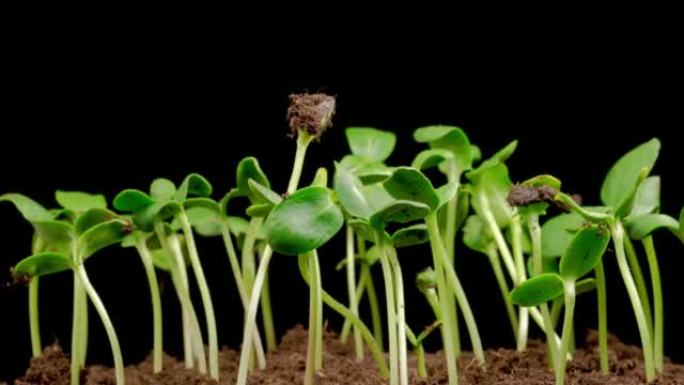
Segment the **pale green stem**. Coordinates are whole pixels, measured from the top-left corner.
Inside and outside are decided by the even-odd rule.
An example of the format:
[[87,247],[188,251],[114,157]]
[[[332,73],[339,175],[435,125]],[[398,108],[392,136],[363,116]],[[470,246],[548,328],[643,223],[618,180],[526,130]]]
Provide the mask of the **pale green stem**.
[[272,249],[267,245],[262,256],[257,272],[248,305],[245,321],[240,360],[236,385],[246,385],[252,346],[250,340],[256,328],[256,316],[259,303],[260,294],[272,255]]
[[75,272],[83,285],[93,305],[101,319],[110,343],[114,361],[115,379],[117,385],[125,385],[123,360],[118,338],[110,318],[99,296],[92,285],[82,264],[78,263],[74,268]]
[[607,301],[606,282],[603,262],[601,259],[595,267],[598,313],[598,336],[600,363],[600,369],[603,374],[609,374],[608,347],[607,311]]
[[297,140],[296,154],[294,159],[293,168],[287,190],[287,193],[290,194],[296,191],[300,180],[307,148],[311,142],[314,137],[309,134],[303,130],[299,130]]
[[[362,299],[366,289],[366,285],[367,277],[362,270],[359,276],[359,280],[355,290],[355,294],[358,301]],[[341,330],[339,339],[342,343],[346,344],[349,336],[352,329],[352,324],[350,320],[346,319],[345,318],[343,326]]]
[[[455,267],[455,251],[456,223],[458,204],[458,186],[453,198],[446,205],[447,215],[445,234],[443,241],[446,248],[449,259],[449,266]],[[457,355],[460,355],[461,349],[460,333],[458,319],[458,304],[452,293],[448,293],[449,312],[454,315],[449,319],[452,323],[451,327],[454,333],[453,337],[454,348]],[[460,177],[460,173],[456,166],[456,162],[452,160],[448,162],[448,181],[455,183],[459,186]]]
[[313,385],[316,368],[316,347],[319,334],[318,329],[322,326],[318,324],[317,312],[319,300],[320,276],[318,262],[316,254],[313,251],[306,254],[308,261],[310,278],[309,279],[310,283],[309,288],[309,318],[308,343],[306,364],[304,382],[305,385]]
[[377,291],[376,291],[370,268],[367,264],[362,267],[362,271],[367,269],[367,277],[368,275],[366,286],[367,284],[368,297],[369,305],[371,313],[371,319],[373,327],[373,334],[377,342],[382,346],[383,340],[384,339],[380,309],[378,302],[377,295]]
[[82,318],[80,315],[83,302],[80,297],[85,293],[82,287],[82,283],[77,274],[74,270],[73,283],[73,304],[72,327],[71,353],[70,380],[71,385],[80,385],[80,375],[82,367],[80,361],[82,345],[80,341],[80,334]]
[[[513,254],[517,276],[519,281],[518,284],[522,283],[527,279],[526,274],[524,258],[522,247],[522,231],[519,214],[515,213],[511,220],[511,229]],[[517,351],[524,351],[527,345],[529,325],[529,315],[527,307],[519,307],[519,327],[517,337]]]
[[663,372],[664,354],[664,321],[663,298],[660,271],[652,236],[645,237],[642,241],[647,257],[650,271],[651,281],[653,290],[654,316],[654,336],[653,334],[655,369],[659,372]]
[[260,300],[262,319],[268,351],[273,352],[277,350],[277,341],[273,317],[270,292],[270,283],[269,274],[267,271],[265,281],[263,286]]
[[136,247],[140,256],[146,275],[150,291],[153,316],[153,372],[157,373],[161,372],[163,365],[163,326],[161,301],[157,279],[152,257],[144,239],[140,238],[137,243]]
[[442,323],[440,327],[444,344],[443,345],[447,369],[449,385],[456,385],[458,381],[456,362],[456,356],[453,345],[448,342],[453,341],[453,332],[451,327],[451,323],[445,321],[451,316],[447,313],[448,305],[444,293],[448,293],[447,285],[445,281],[445,277],[443,265],[443,261],[446,257],[444,256],[445,252],[442,245],[435,213],[430,213],[426,219],[433,257],[433,262],[437,279],[437,287],[440,304],[440,308],[442,312]]
[[[349,303],[349,307],[353,314],[357,316],[359,315],[358,308],[358,299],[355,286],[356,282],[355,266],[354,233],[353,228],[349,225],[347,225],[346,234],[346,269],[347,287]],[[363,361],[363,345],[360,333],[357,328],[353,328],[356,361]]]
[[209,371],[211,378],[217,381],[219,377],[218,358],[218,347],[217,328],[215,318],[213,305],[209,289],[199,258],[192,230],[191,225],[185,212],[181,211],[178,215],[185,238],[191,265],[193,269],[200,292],[205,311],[205,316],[208,334],[209,352]]
[[[225,247],[227,251],[229,261],[242,306],[245,313],[248,305],[248,295],[242,277],[236,251],[235,250],[227,221],[222,221],[221,232]],[[258,368],[263,369],[266,367],[265,355],[259,331],[255,329],[253,337],[253,341]]]
[[509,275],[515,286],[520,283],[513,258],[510,250],[497,224],[493,214],[491,211],[487,198],[480,194],[478,198],[482,207],[484,219],[490,231],[493,235],[503,261]]
[[315,370],[321,370],[323,366],[323,314],[322,289],[322,283],[320,267],[317,250],[313,250],[312,252],[316,260],[315,269],[313,270],[317,277],[317,285],[316,289],[317,293],[316,312],[316,328],[315,351]]
[[40,357],[42,354],[42,348],[40,332],[39,309],[39,278],[34,276],[29,285],[29,309],[30,331],[32,351],[33,358]]
[[242,275],[244,283],[248,296],[251,296],[252,288],[255,275],[255,260],[254,247],[259,230],[260,227],[264,219],[260,217],[251,219],[248,230],[243,243],[241,259],[242,257]]
[[383,275],[386,299],[386,307],[388,323],[389,349],[390,373],[390,385],[399,385],[398,360],[397,322],[395,286],[391,267],[389,263],[385,248],[382,239],[383,235],[378,233],[377,237],[378,241],[377,246],[381,248],[380,259]]
[[425,380],[428,376],[425,359],[425,354],[424,349],[422,343],[418,341],[416,335],[412,331],[408,325],[406,325],[406,331],[407,337],[412,344],[417,361],[417,367],[418,377]]
[[[575,302],[575,281],[569,281],[564,283],[565,289],[564,297],[565,299],[565,311],[562,335],[562,339],[560,357],[566,357],[569,352],[573,322]],[[563,385],[565,381],[565,372],[567,360],[565,359],[559,359],[556,368],[556,385]]]
[[89,318],[88,299],[84,289],[81,285],[81,294],[79,297],[81,304],[79,308],[79,316],[80,320],[79,331],[79,340],[81,345],[79,349],[80,356],[79,359],[80,365],[83,370],[86,366],[86,362],[88,347],[89,323]]
[[622,224],[618,219],[610,223],[611,231],[616,252],[618,265],[632,305],[640,335],[644,357],[645,369],[647,382],[652,382],[655,378],[655,372],[654,359],[651,336],[648,328],[648,324],[644,313],[643,306],[640,300],[637,288],[632,277],[625,253],[624,230]]
[[423,291],[423,293],[434,314],[436,319],[442,321],[442,316],[441,314],[439,298],[434,288],[429,288]]
[[498,286],[505,304],[507,314],[512,328],[514,338],[517,342],[518,325],[518,321],[514,306],[510,297],[510,290],[504,274],[496,247],[493,243],[488,246],[487,254],[488,258],[494,272]]
[[[437,255],[443,268],[448,282],[461,308],[471,342],[474,354],[480,365],[485,365],[485,359],[480,336],[474,316],[465,292],[455,271],[448,263],[446,252],[442,244],[438,241]],[[428,216],[428,228],[436,226],[436,217],[432,216]],[[439,294],[440,300],[443,295]]]
[[653,318],[648,291],[642,270],[635,250],[630,238],[625,236],[625,249],[629,265],[632,271],[632,275],[634,279],[638,292],[640,300],[642,304],[650,333],[653,337]]
[[389,245],[385,247],[388,251],[388,259],[393,274],[396,300],[397,322],[397,339],[398,343],[399,373],[400,385],[408,385],[408,359],[406,331],[405,325],[406,325],[405,307],[404,290],[402,271],[395,250]]

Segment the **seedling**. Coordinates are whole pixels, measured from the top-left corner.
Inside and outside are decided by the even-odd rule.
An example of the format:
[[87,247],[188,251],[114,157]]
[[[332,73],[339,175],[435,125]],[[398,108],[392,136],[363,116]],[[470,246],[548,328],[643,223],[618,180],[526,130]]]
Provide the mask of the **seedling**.
[[406,327],[406,331],[407,337],[413,348],[417,359],[417,369],[419,378],[424,379],[428,379],[428,374],[425,359],[425,352],[423,346],[423,340],[427,338],[433,331],[439,327],[441,321],[435,321],[434,323],[426,327],[417,337],[407,324]]

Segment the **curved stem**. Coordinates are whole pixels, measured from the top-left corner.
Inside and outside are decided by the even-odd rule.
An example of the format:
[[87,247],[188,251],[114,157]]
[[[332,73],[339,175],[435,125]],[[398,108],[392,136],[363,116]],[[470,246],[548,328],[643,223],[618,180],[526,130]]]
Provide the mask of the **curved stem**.
[[181,211],[178,215],[186,242],[190,261],[197,281],[205,311],[205,316],[208,334],[209,352],[209,371],[211,378],[217,381],[219,376],[218,363],[218,346],[217,329],[211,295],[209,289],[198,255],[191,226],[185,212]]
[[256,315],[259,304],[259,297],[272,255],[272,249],[267,245],[262,256],[257,272],[247,310],[245,321],[240,360],[236,385],[246,385],[252,344],[249,342],[256,328]]
[[647,255],[651,278],[653,292],[654,314],[654,332],[653,336],[655,368],[657,372],[662,372],[663,368],[664,354],[664,326],[663,303],[663,297],[659,266],[652,236],[650,235],[642,240],[643,246]]
[[513,257],[509,248],[497,224],[493,214],[491,211],[487,198],[479,194],[478,198],[483,209],[483,213],[484,219],[490,231],[493,235],[503,261],[511,279],[516,286],[519,282],[519,279]]
[[425,359],[425,354],[423,346],[422,341],[418,341],[416,335],[407,324],[405,327],[408,340],[411,341],[417,361],[417,367],[418,377],[425,380],[428,376]]
[[400,385],[408,385],[408,358],[407,347],[405,306],[404,291],[402,272],[395,250],[390,246],[385,246],[388,250],[388,257],[394,278],[395,294],[396,298],[397,320],[397,325],[398,333],[397,337],[398,343],[399,373]]
[[40,331],[39,310],[39,278],[34,276],[29,285],[28,295],[29,309],[30,331],[32,351],[33,358],[42,356],[42,348]]
[[655,373],[654,360],[651,337],[647,322],[639,295],[628,265],[625,252],[624,230],[620,221],[616,220],[610,224],[613,241],[616,251],[618,266],[620,271],[628,294],[632,305],[640,335],[644,357],[645,370],[647,382],[652,382],[655,378]]
[[575,300],[575,282],[573,281],[563,283],[565,287],[565,292],[564,296],[565,300],[565,311],[562,335],[562,341],[560,355],[556,369],[556,385],[563,385],[565,380],[565,371],[567,360],[563,358],[569,353],[573,323]]
[[377,291],[376,291],[370,268],[370,266],[364,265],[361,269],[366,269],[368,274],[367,283],[368,298],[371,315],[371,320],[373,328],[373,334],[378,344],[382,345],[384,338],[380,309],[377,297]]
[[252,288],[255,275],[255,260],[254,247],[259,230],[260,227],[264,219],[260,217],[250,219],[249,227],[243,243],[241,258],[242,258],[242,277],[248,296],[251,295]]
[[649,331],[653,336],[653,319],[648,291],[645,280],[634,245],[629,237],[625,237],[625,251],[627,256],[627,260],[632,271],[632,273],[643,308],[647,322]]
[[498,286],[505,304],[506,310],[513,333],[514,338],[517,342],[518,325],[518,321],[514,306],[510,298],[510,290],[506,281],[495,245],[489,244],[487,255],[495,275]]
[[[359,279],[355,290],[355,294],[359,304],[362,299],[364,294],[365,294],[368,278],[367,273],[363,269],[359,275]],[[343,326],[341,330],[339,338],[340,342],[345,343],[345,345],[347,341],[352,328],[352,324],[349,319],[345,319]]]
[[608,347],[607,311],[607,303],[606,282],[603,262],[601,259],[595,267],[595,272],[597,288],[598,320],[598,336],[600,363],[600,369],[603,374],[609,374]]
[[390,385],[399,385],[398,366],[399,362],[398,357],[397,325],[396,302],[396,298],[394,284],[394,280],[391,267],[389,263],[385,248],[382,239],[382,235],[378,235],[378,245],[381,249],[380,258],[384,281],[386,300],[386,307],[388,323],[389,349],[390,373]]
[[136,247],[141,259],[146,275],[149,287],[153,314],[153,369],[154,373],[158,373],[162,370],[163,362],[163,326],[161,301],[157,279],[151,254],[143,238],[139,238]]
[[307,149],[313,138],[310,134],[303,130],[299,130],[297,140],[297,144],[292,173],[288,184],[287,193],[291,194],[296,191],[298,185],[300,180]]
[[[346,225],[346,268],[347,288],[349,303],[349,307],[353,314],[357,316],[359,315],[358,308],[358,300],[356,288],[355,260],[354,239],[354,233],[353,229],[350,225]],[[363,347],[360,333],[357,328],[353,328],[356,361],[363,361]]]
[[82,264],[77,264],[74,268],[76,273],[102,321],[104,327],[110,343],[114,362],[116,385],[125,385],[123,360],[118,338],[110,318],[99,296],[92,285]]

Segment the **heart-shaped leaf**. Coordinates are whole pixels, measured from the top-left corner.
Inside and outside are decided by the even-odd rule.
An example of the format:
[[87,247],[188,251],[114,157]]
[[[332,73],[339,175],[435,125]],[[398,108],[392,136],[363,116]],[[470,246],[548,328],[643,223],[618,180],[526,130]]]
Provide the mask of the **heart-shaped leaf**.
[[174,183],[168,179],[162,178],[157,178],[151,183],[150,190],[150,194],[153,199],[158,200],[169,200],[173,198],[176,193],[176,187]]
[[652,176],[643,180],[639,185],[634,196],[632,207],[629,216],[638,216],[644,214],[649,214],[656,213],[660,207],[660,177],[656,176]]
[[462,172],[471,168],[475,153],[465,133],[459,127],[451,126],[438,126],[421,127],[414,131],[414,138],[417,142],[428,143],[432,148],[448,150],[452,154],[458,170]]
[[156,202],[149,195],[139,190],[133,189],[126,189],[117,194],[113,201],[114,208],[120,211],[134,213],[142,210],[154,204]]
[[80,215],[79,215],[74,226],[74,229],[77,235],[79,235],[96,225],[103,222],[106,222],[118,217],[115,213],[107,209],[99,208],[92,208]]
[[389,178],[383,182],[383,186],[390,195],[397,199],[418,202],[425,204],[432,210],[436,210],[439,206],[440,202],[440,198],[427,177],[417,169],[408,167],[397,167]]
[[67,255],[60,253],[46,252],[32,255],[19,262],[14,268],[14,274],[29,277],[38,277],[65,271],[70,270],[72,266],[72,261]]
[[383,162],[391,155],[396,143],[396,137],[394,133],[386,131],[382,131],[374,128],[358,127],[350,127],[345,130],[345,132],[352,154],[362,157],[372,162]]
[[536,276],[525,281],[511,292],[511,299],[515,304],[526,307],[535,306],[545,303],[555,298],[564,293],[564,284],[562,279],[559,275],[552,273],[547,273]]
[[454,155],[449,151],[444,149],[434,148],[421,151],[415,158],[412,163],[411,167],[421,170],[436,167],[443,162],[454,158]]
[[57,202],[61,207],[72,210],[78,213],[86,211],[93,208],[101,208],[103,209],[107,207],[107,202],[104,196],[99,194],[95,195],[77,191],[58,191],[55,194],[55,198]]
[[[472,202],[473,207],[480,217],[484,217],[485,209],[482,203],[483,199],[487,201],[490,209],[499,227],[504,228],[508,226],[513,215],[513,211],[506,199],[512,185],[508,173],[507,167],[502,162],[487,168],[477,174],[473,180],[472,193],[473,197]],[[471,178],[472,172],[469,176]]]
[[236,183],[239,196],[247,196],[253,203],[257,203],[252,200],[252,193],[249,187],[249,180],[251,179],[263,186],[270,189],[270,183],[266,175],[262,170],[258,161],[255,157],[244,157],[239,163],[237,168]]
[[286,255],[299,255],[315,249],[323,245],[337,233],[343,225],[344,219],[342,212],[332,199],[332,191],[326,188],[313,186],[301,189],[292,194],[286,199],[274,207],[264,224],[267,240],[273,250]]
[[327,187],[328,185],[328,174],[327,169],[323,167],[319,167],[317,170],[313,180],[311,184],[311,186]]
[[41,205],[33,200],[23,195],[14,193],[9,193],[0,195],[0,202],[8,202],[12,203],[24,218],[26,220],[30,222],[39,221],[48,221],[53,219],[53,215]]
[[368,219],[373,214],[373,209],[370,204],[366,195],[361,181],[346,168],[336,163],[335,168],[334,187],[341,205],[346,212],[353,217]]
[[425,218],[432,210],[425,204],[419,202],[407,200],[395,200],[386,206],[376,212],[371,216],[370,221],[371,226],[377,230],[384,228],[385,224],[392,222],[401,223],[406,223]]
[[269,188],[262,185],[257,182],[253,179],[248,180],[249,189],[251,194],[250,200],[254,203],[268,203],[272,205],[276,205],[284,199],[280,195]]
[[582,229],[575,234],[562,257],[560,261],[559,272],[562,277],[567,280],[576,280],[593,270],[603,255],[610,239],[610,235],[608,230],[598,225],[592,225]]
[[654,138],[649,141],[638,146],[627,153],[623,156],[612,166],[603,182],[600,195],[604,204],[614,208],[618,213],[623,211],[623,206],[627,204],[632,198],[643,175],[648,175],[656,161],[660,150],[660,144],[659,140]]
[[77,243],[80,256],[85,260],[101,249],[119,242],[130,232],[130,225],[122,220],[116,219],[110,221],[101,223],[92,227],[79,236]]
[[646,237],[656,230],[664,228],[668,229],[681,238],[679,231],[680,224],[673,218],[665,214],[641,214],[643,215],[630,216],[624,223],[629,235],[633,239],[640,240]]
[[392,243],[395,248],[417,245],[425,243],[429,241],[429,237],[426,224],[417,224],[415,225],[409,226],[398,230],[391,235]]
[[180,202],[184,201],[188,196],[207,197],[212,194],[212,186],[208,180],[199,174],[195,173],[190,173],[183,181],[174,195],[174,199]]
[[476,215],[471,215],[466,220],[463,230],[463,242],[468,248],[481,253],[486,254],[489,246],[493,240],[492,235],[482,219]]

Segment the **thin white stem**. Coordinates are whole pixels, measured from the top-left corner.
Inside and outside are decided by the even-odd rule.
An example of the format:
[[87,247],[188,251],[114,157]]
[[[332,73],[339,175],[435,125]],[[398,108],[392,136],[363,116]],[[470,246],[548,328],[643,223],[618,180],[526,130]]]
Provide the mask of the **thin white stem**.
[[[519,283],[525,282],[526,278],[526,274],[524,257],[522,247],[522,229],[519,214],[515,213],[511,219],[511,228],[512,244],[515,266]],[[517,335],[517,350],[521,351],[525,350],[527,343],[529,327],[529,315],[527,307],[519,307],[519,327]]]
[[[575,302],[575,281],[564,282],[565,292],[564,296],[565,300],[565,311],[562,335],[562,341],[560,353],[560,357],[564,357],[569,353],[573,322]],[[563,385],[565,380],[565,371],[567,360],[563,359],[559,359],[556,368],[556,385]]]
[[73,304],[72,327],[71,353],[70,382],[71,385],[80,385],[80,375],[82,367],[80,363],[81,351],[80,334],[82,318],[80,315],[80,308],[83,303],[80,298],[83,292],[82,284],[76,272],[74,270],[73,277]]
[[[349,300],[349,307],[353,314],[358,317],[358,304],[357,291],[355,286],[356,282],[355,263],[354,236],[353,228],[349,225],[347,225],[346,234],[346,268],[347,288]],[[355,356],[357,361],[362,361],[364,357],[362,340],[360,332],[357,327],[353,327],[355,350]]]
[[390,373],[390,385],[399,385],[398,366],[399,362],[398,358],[397,323],[395,287],[394,280],[391,267],[389,263],[385,248],[382,243],[381,239],[382,235],[378,235],[379,245],[382,249],[380,259],[383,275],[386,298],[386,307],[388,323],[389,349]]
[[491,211],[489,203],[486,197],[479,195],[478,198],[482,207],[484,219],[490,231],[493,235],[503,261],[511,279],[515,285],[520,283],[514,261],[510,250],[497,224],[493,214]]
[[137,243],[136,247],[141,259],[146,275],[150,291],[150,296],[153,314],[153,369],[154,373],[160,373],[163,367],[163,326],[161,301],[157,279],[152,257],[144,239],[141,238]]
[[297,146],[293,166],[293,168],[287,189],[287,193],[290,194],[294,193],[297,189],[300,180],[307,149],[313,138],[310,134],[303,130],[299,130],[297,140]]
[[39,311],[39,278],[34,276],[29,285],[29,309],[30,331],[32,351],[33,358],[42,356],[42,348],[40,332]]
[[397,337],[398,343],[399,373],[400,385],[408,385],[408,362],[406,328],[405,304],[402,271],[395,251],[389,246],[387,246],[388,251],[388,257],[394,278],[395,293],[396,299],[397,319],[398,333]]

